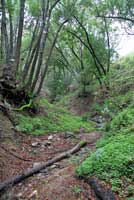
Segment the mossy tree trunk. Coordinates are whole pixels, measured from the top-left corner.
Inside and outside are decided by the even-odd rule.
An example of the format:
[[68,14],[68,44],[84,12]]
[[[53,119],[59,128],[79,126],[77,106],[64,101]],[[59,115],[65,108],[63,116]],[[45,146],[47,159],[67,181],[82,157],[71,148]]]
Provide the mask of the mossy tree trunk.
[[[48,35],[50,30],[51,20],[53,10],[60,1],[61,0],[55,0],[54,2],[42,0],[41,2],[40,13],[38,17],[34,20],[36,23],[33,30],[33,33],[26,58],[23,64],[25,67],[21,66],[21,57],[22,43],[25,19],[25,11],[26,3],[24,0],[20,0],[20,4],[18,5],[19,11],[18,18],[19,20],[17,28],[17,33],[15,33],[15,24],[13,24],[13,15],[11,11],[7,7],[5,0],[2,0],[2,11],[1,34],[1,49],[3,46],[3,51],[1,51],[1,58],[6,64],[1,65],[3,69],[0,79],[0,91],[4,98],[10,99],[10,98],[14,99],[18,99],[17,96],[20,96],[19,101],[21,102],[25,102],[31,97],[39,95],[46,75],[53,50],[59,34],[63,26],[68,20],[65,19],[59,26],[55,35],[53,39],[51,47],[48,55],[43,73],[42,73],[42,65],[43,61],[44,51],[46,47],[46,43],[48,39]],[[7,24],[10,28],[9,34],[7,31]],[[9,16],[9,20],[5,17],[8,12]],[[9,50],[14,52],[11,52],[9,56]],[[16,43],[13,45],[13,41]],[[7,41],[9,41],[9,45]]]

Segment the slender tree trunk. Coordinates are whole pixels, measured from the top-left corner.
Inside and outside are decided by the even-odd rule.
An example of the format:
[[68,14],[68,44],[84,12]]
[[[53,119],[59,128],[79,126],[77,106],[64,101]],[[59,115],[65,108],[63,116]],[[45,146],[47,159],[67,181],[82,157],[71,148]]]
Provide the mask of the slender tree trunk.
[[36,86],[36,84],[38,80],[41,69],[43,58],[44,51],[47,38],[49,29],[50,23],[51,14],[53,9],[57,4],[60,0],[55,1],[53,5],[49,8],[50,3],[49,0],[47,0],[47,2],[44,1],[46,0],[42,0],[42,23],[40,32],[37,44],[33,52],[34,57],[32,56],[30,60],[32,60],[32,66],[29,62],[26,68],[28,67],[30,69],[27,69],[27,74],[26,72],[24,78],[26,81],[26,76],[28,73],[29,71],[29,76],[25,86],[25,89],[30,89],[30,91],[32,94]]
[[[32,83],[31,89],[31,93],[32,91],[33,93],[36,86],[36,82],[37,84],[38,78],[40,73],[43,60],[43,56],[45,48],[45,46],[48,36],[49,29],[50,25],[50,21],[51,15],[53,9],[57,4],[60,0],[57,0],[50,8],[48,11],[49,6],[49,2],[48,0],[48,5],[47,9],[48,13],[48,17],[47,15],[45,16],[44,17],[45,20],[43,20],[47,23],[44,23],[45,30],[43,30],[43,33],[41,42],[40,46],[39,57],[38,61],[35,75],[34,79]],[[47,21],[46,19],[47,17]]]
[[19,67],[20,59],[21,48],[22,38],[23,29],[24,19],[24,14],[25,4],[25,0],[20,0],[20,9],[19,20],[19,24],[18,31],[17,40],[15,52],[15,74],[17,75]]
[[110,67],[110,59],[111,55],[110,48],[110,42],[109,33],[108,29],[107,22],[106,18],[104,18],[105,27],[107,39],[108,55],[107,64],[107,73],[109,73]]
[[90,42],[88,34],[85,27],[83,25],[79,20],[78,18],[74,16],[74,17],[84,31],[86,36],[88,45],[90,50],[91,55],[95,58],[96,61],[99,65],[104,75],[106,76],[107,73],[105,69],[97,56],[91,43]]
[[78,39],[79,40],[80,40],[83,45],[87,48],[90,54],[91,54],[95,64],[95,66],[98,72],[100,77],[102,77],[103,74],[102,73],[99,66],[98,65],[95,55],[93,53],[87,43],[82,40],[81,37],[76,34],[76,33],[69,30],[66,31],[68,32]]
[[51,47],[50,50],[48,57],[46,62],[44,71],[42,75],[40,83],[36,93],[38,95],[40,93],[44,80],[45,77],[47,72],[48,68],[52,53],[56,43],[59,33],[61,30],[64,24],[68,22],[68,19],[64,21],[60,26],[57,31],[54,39]]
[[14,23],[14,28],[13,32],[14,36],[13,41],[13,47],[14,51],[13,52],[14,54],[13,55],[15,59],[16,48],[17,40],[17,35],[19,22],[18,18],[15,24]]
[[37,48],[39,48],[40,38],[39,36],[35,44],[34,45],[34,46],[31,52],[30,53],[30,57],[26,62],[28,63],[25,64],[24,71],[22,75],[22,80],[24,84],[24,85],[28,85],[24,83],[26,82],[28,76],[31,72],[32,68],[31,70],[33,61],[34,60]]
[[[84,72],[84,68],[83,57],[82,44],[81,42],[80,51],[80,60],[81,68],[82,72]],[[82,82],[83,86],[82,96],[84,96],[82,97],[86,96],[86,86],[87,84],[85,78]]]
[[4,56],[7,64],[9,61],[9,49],[8,36],[6,22],[6,9],[5,0],[1,0],[2,11],[2,15],[1,30],[1,45],[3,46],[1,46],[3,49],[3,51],[1,51],[2,56],[4,59]]
[[102,88],[103,88],[103,84],[101,80],[100,76],[98,76],[96,72],[93,72],[93,73],[98,81],[101,87]]
[[8,11],[9,13],[10,29],[10,59],[12,59],[14,54],[13,41],[14,43],[13,39],[14,41],[13,33],[14,35],[13,30],[13,23],[12,16],[10,11]]
[[2,22],[1,24],[1,60],[5,59],[4,58],[4,38],[3,35],[4,37],[3,32]]
[[25,64],[24,69],[22,73],[22,78],[23,84],[25,80],[28,73],[29,69],[31,65],[30,64],[32,61],[35,51],[37,45],[37,41],[35,44],[35,47],[33,48],[35,37],[38,31],[38,25],[39,19],[38,17],[35,28],[34,29],[32,37],[29,48],[29,52],[28,52]]
[[56,46],[55,47],[56,49],[61,55],[65,61],[65,64],[62,60],[58,59],[66,68],[70,73],[75,75],[75,71],[74,73],[73,68],[68,60],[64,54],[61,48]]
[[[40,72],[43,60],[43,56],[46,43],[49,29],[50,25],[50,21],[51,13],[49,9],[48,11],[49,7],[49,0],[45,11],[44,9],[43,11],[42,25],[42,29],[41,33],[42,35],[40,43],[39,55],[36,69],[35,76],[33,80],[33,82],[31,82],[31,92],[33,92],[35,88]],[[47,19],[47,15],[48,13],[48,17]]]
[[[46,1],[42,0],[42,23],[40,31],[37,42],[35,49],[34,57],[31,57],[31,58],[33,61],[30,69],[30,62],[28,66],[27,66],[30,70],[30,72],[29,77],[25,86],[26,89],[30,88],[30,92],[32,92],[31,88],[32,86],[32,82],[34,78],[34,76],[38,78],[38,73],[39,75],[38,71],[40,71],[40,67],[42,67],[38,65],[40,59],[40,55],[43,50],[44,50],[45,43],[46,42],[42,40],[46,40],[45,39],[46,32],[44,30],[46,25],[46,29],[49,27],[47,27],[50,20],[50,16],[51,16],[49,12],[49,0],[46,2],[46,6],[45,3],[45,2]],[[44,42],[44,46],[42,46],[42,43]],[[47,31],[48,33],[48,30]],[[43,58],[43,55],[42,56]]]
[[39,43],[36,49],[33,60],[32,59],[32,63],[30,71],[29,77],[25,86],[26,89],[29,89],[31,86],[32,81],[36,67],[36,65],[38,58],[39,51],[40,45],[40,40],[39,38]]
[[81,42],[80,51],[80,59],[81,65],[81,69],[84,70],[83,55],[82,44]]

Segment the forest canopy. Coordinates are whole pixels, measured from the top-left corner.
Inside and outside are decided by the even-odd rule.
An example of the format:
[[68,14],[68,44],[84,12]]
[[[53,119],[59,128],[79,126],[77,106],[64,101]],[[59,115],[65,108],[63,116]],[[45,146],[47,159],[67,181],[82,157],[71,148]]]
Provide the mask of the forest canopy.
[[109,89],[109,80],[110,66],[118,55],[116,49],[119,39],[118,23],[121,23],[127,34],[133,34],[133,11],[134,3],[129,1],[119,0],[102,1],[92,0],[83,1],[52,0],[42,0],[38,1],[32,0],[22,0],[18,1],[10,0],[1,0],[1,5],[0,9],[1,17],[1,28],[0,41],[1,50],[0,54],[1,72],[1,92],[4,97],[10,98],[10,96],[16,97],[22,93],[20,101],[22,101],[38,95],[45,83],[53,90],[52,98],[55,99],[58,93],[68,91],[71,84],[75,81],[81,88],[81,95],[86,95],[86,88],[90,86],[93,82],[97,80],[99,85],[103,88]]

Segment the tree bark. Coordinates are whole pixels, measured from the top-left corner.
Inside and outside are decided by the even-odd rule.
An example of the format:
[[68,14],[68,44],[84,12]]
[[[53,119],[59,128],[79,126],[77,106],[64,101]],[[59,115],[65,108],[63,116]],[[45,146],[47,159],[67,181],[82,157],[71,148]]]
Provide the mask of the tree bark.
[[1,31],[1,46],[3,49],[2,51],[1,49],[2,58],[5,58],[7,64],[9,61],[9,49],[8,36],[6,22],[6,9],[5,0],[1,0],[2,12],[2,16]]
[[25,89],[31,89],[31,85],[34,74],[36,67],[36,65],[38,58],[40,46],[40,37],[37,44],[37,48],[35,50],[34,57],[32,59],[31,67],[29,76],[27,81],[25,85]]
[[110,47],[110,43],[109,32],[106,18],[104,18],[105,27],[107,39],[107,44],[108,52],[107,56],[108,54],[107,63],[107,73],[109,73],[110,67],[110,62],[111,54]]
[[[64,54],[62,50],[61,47],[55,46],[56,50],[61,54],[62,57],[63,57],[64,61],[60,59],[56,59],[61,62],[70,73],[75,75],[75,71],[73,70],[73,68],[70,62],[68,61],[67,57]],[[66,61],[64,62],[64,61]]]
[[21,49],[22,37],[23,30],[24,18],[25,0],[21,0],[20,3],[20,7],[19,22],[18,33],[16,46],[15,53],[15,72],[16,76],[19,68],[20,58]]
[[40,83],[36,93],[38,95],[40,93],[44,80],[45,77],[48,69],[49,61],[50,61],[53,50],[57,41],[57,40],[59,33],[61,30],[64,24],[68,22],[68,19],[64,21],[59,27],[57,31],[54,39],[51,47],[50,50],[46,63],[44,71],[42,75]]
[[79,20],[78,18],[74,16],[74,17],[84,31],[87,39],[87,42],[89,46],[91,54],[96,60],[102,70],[103,73],[106,77],[106,73],[107,74],[105,69],[101,63],[95,52],[93,47],[89,39],[89,37],[85,27],[84,26]]
[[126,21],[131,22],[134,24],[134,19],[129,18],[129,17],[120,16],[116,16],[112,15],[114,16],[111,15],[107,16],[103,15],[99,15],[98,13],[97,17],[105,18],[110,19],[114,19]]
[[10,10],[8,10],[9,14],[10,30],[10,54],[9,52],[10,56],[9,54],[10,59],[12,59],[14,54],[14,50],[13,43],[14,42],[13,39],[14,41],[13,37],[14,39],[13,34],[14,34],[13,31],[13,22],[12,15]]
[[[48,36],[49,29],[50,25],[50,20],[52,12],[52,11],[57,4],[60,0],[56,0],[54,4],[53,4],[50,8],[49,10],[49,0],[47,3],[46,14],[48,11],[48,18],[47,15],[43,16],[44,19],[43,21],[44,21],[43,25],[45,25],[42,27],[45,27],[45,31],[44,29],[41,41],[39,53],[39,57],[37,65],[37,69],[35,75],[35,77],[32,83],[31,88],[31,93],[33,93],[35,89],[37,81],[38,81],[38,78],[40,73],[43,60],[43,56],[46,43]],[[44,9],[43,11],[43,15],[44,15]],[[46,19],[47,17],[47,21]]]
[[29,69],[31,65],[30,64],[32,61],[33,55],[34,57],[35,50],[35,46],[37,46],[37,42],[36,42],[34,47],[34,43],[35,37],[38,31],[39,17],[36,22],[36,23],[33,33],[29,48],[29,53],[28,51],[27,58],[26,59],[24,68],[22,74],[22,81],[24,82],[26,79],[26,77],[28,73]]
[[71,34],[79,40],[88,50],[91,55],[92,55],[95,65],[96,68],[100,77],[102,77],[102,73],[97,63],[96,57],[95,56],[91,50],[88,44],[82,40],[80,36],[78,36],[75,32],[68,30],[66,31]]
[[44,163],[32,168],[27,170],[20,174],[16,176],[12,177],[9,179],[1,183],[0,184],[0,193],[4,191],[10,187],[11,186],[13,186],[19,183],[25,179],[31,176],[40,172],[40,170],[44,169],[45,168],[50,166],[56,162],[60,161],[61,160],[69,157],[73,154],[77,152],[88,143],[84,142],[86,141],[82,141],[70,150],[66,152],[62,153],[59,155],[46,162],[44,162]]
[[40,32],[39,39],[34,55],[34,58],[32,58],[32,65],[30,71],[29,77],[25,86],[26,90],[27,89],[29,88],[31,93],[33,93],[36,86],[36,84],[38,80],[41,69],[42,64],[43,60],[43,57],[45,46],[46,43],[49,30],[50,22],[52,11],[57,4],[60,0],[56,0],[49,9],[50,4],[49,0],[47,0],[46,5],[45,7],[45,2],[46,1],[42,0],[42,24]]
[[[49,29],[50,25],[51,11],[50,13],[49,6],[49,0],[47,3],[46,9],[42,9],[43,14],[42,21],[42,28],[41,32],[42,36],[40,42],[39,56],[38,57],[36,70],[35,75],[35,76],[34,80],[32,76],[33,81],[33,83],[31,79],[31,90],[32,94],[35,88],[36,84],[36,83],[38,79],[40,72],[43,60],[43,58],[44,50],[47,39]],[[47,19],[47,15],[48,13],[48,17]]]
[[91,178],[85,181],[90,185],[94,192],[96,196],[99,200],[116,200],[114,193],[109,189],[105,189],[105,188],[101,186],[96,178]]

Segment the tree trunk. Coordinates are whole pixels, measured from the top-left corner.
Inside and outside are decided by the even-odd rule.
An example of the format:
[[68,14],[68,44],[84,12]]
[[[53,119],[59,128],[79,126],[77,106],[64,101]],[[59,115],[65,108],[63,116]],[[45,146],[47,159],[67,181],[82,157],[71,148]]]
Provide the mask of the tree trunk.
[[110,67],[110,60],[111,56],[110,47],[110,42],[109,33],[108,29],[107,22],[106,18],[104,18],[105,27],[106,31],[107,41],[108,53],[107,66],[107,73],[109,73]]
[[[33,91],[34,90],[30,88],[33,88],[32,82],[34,77],[34,81],[35,80],[38,79],[39,74],[42,63],[44,49],[47,36],[46,35],[48,34],[49,24],[51,13],[48,13],[49,5],[49,0],[46,3],[46,9],[45,6],[45,1],[43,0],[42,5],[42,23],[41,28],[38,39],[35,49],[34,57],[33,58],[31,57],[32,61],[33,59],[32,63],[30,71],[29,77],[26,84],[26,88],[29,88],[32,93]],[[45,27],[46,25],[46,31],[44,31]],[[29,68],[30,68],[28,65],[26,66]],[[35,75],[35,79],[34,76],[34,74]],[[48,19],[47,17],[48,14]],[[30,66],[30,63],[29,64]]]
[[[49,9],[49,0],[47,3],[46,10],[44,9],[42,10],[43,14],[42,21],[42,28],[41,33],[42,35],[40,43],[39,55],[36,69],[35,76],[33,80],[33,82],[31,82],[31,92],[33,93],[38,79],[40,72],[43,60],[43,56],[46,43],[49,29],[50,25],[50,21],[51,13]],[[47,19],[47,15],[48,13],[48,17]]]
[[100,77],[102,77],[103,74],[102,73],[99,67],[97,62],[96,57],[93,53],[88,44],[81,39],[81,37],[76,34],[76,33],[69,30],[66,31],[71,34],[79,40],[80,40],[80,41],[88,50],[90,54],[91,54],[94,61],[95,66],[98,72]]
[[16,76],[19,68],[20,58],[21,49],[22,37],[23,30],[24,18],[25,0],[20,0],[20,9],[19,20],[19,24],[18,31],[17,40],[15,52],[15,72]]
[[5,0],[1,0],[2,11],[2,15],[1,30],[1,46],[3,49],[1,52],[3,60],[5,58],[6,63],[10,62],[9,61],[9,51],[8,36],[6,22],[6,11]]
[[10,11],[8,11],[9,13],[10,29],[10,56],[9,54],[10,58],[11,59],[12,59],[14,54],[14,50],[13,43],[14,42],[13,39],[13,33],[14,35],[13,30],[13,25],[12,16]]
[[82,23],[80,22],[78,18],[74,16],[74,17],[84,31],[87,39],[88,47],[89,45],[90,52],[93,57],[94,59],[95,57],[96,62],[99,64],[101,71],[102,69],[103,75],[105,75],[106,77],[107,73],[105,69],[97,56],[92,45],[90,41],[89,36],[86,29]]
[[30,71],[29,77],[26,83],[25,88],[26,89],[31,89],[31,85],[34,74],[36,67],[36,65],[38,58],[40,46],[40,38],[39,38],[36,50],[35,49],[34,57],[33,57]]
[[64,21],[59,27],[57,31],[54,39],[51,47],[50,50],[46,63],[44,71],[42,75],[40,83],[36,93],[38,95],[40,93],[44,80],[45,77],[47,72],[48,68],[52,53],[56,43],[59,33],[61,30],[64,24],[68,22],[68,19]]
[[101,186],[96,178],[89,178],[89,179],[85,181],[89,184],[90,184],[91,188],[93,189],[96,196],[99,200],[116,200],[114,193],[109,189],[105,189],[105,188]]
[[38,18],[34,29],[32,37],[29,48],[29,52],[28,52],[24,67],[22,74],[22,80],[24,84],[24,80],[25,81],[28,74],[28,72],[30,68],[31,65],[30,65],[32,61],[35,51],[37,45],[37,41],[34,46],[34,43],[35,37],[38,31],[39,18]]

